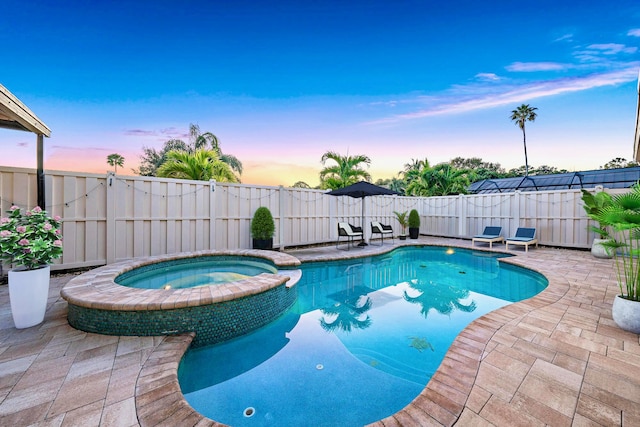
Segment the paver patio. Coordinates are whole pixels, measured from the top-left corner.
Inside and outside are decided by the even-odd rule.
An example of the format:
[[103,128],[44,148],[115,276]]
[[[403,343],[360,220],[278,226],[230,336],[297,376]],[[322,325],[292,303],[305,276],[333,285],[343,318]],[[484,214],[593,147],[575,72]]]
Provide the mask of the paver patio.
[[[508,306],[477,319],[458,336],[440,367],[421,395],[402,411],[374,424],[378,426],[424,426],[428,425],[495,426],[640,426],[640,336],[620,330],[611,319],[611,303],[618,290],[613,273],[612,261],[595,259],[589,252],[542,247],[529,251],[513,250],[512,262],[541,272],[550,280],[550,287],[532,299]],[[11,318],[7,286],[0,286],[0,426],[56,426],[217,425],[191,410],[180,395],[176,370],[181,356],[191,341],[191,336],[166,337],[121,337],[92,334],[72,329],[66,321],[66,303],[58,293],[72,275],[52,277],[48,307],[44,323],[30,329],[16,330]],[[331,246],[289,252],[302,260],[350,256],[387,250],[391,245],[370,248],[339,251]],[[422,237],[419,242],[470,247],[471,241]],[[496,245],[493,250],[503,250],[503,245]]]

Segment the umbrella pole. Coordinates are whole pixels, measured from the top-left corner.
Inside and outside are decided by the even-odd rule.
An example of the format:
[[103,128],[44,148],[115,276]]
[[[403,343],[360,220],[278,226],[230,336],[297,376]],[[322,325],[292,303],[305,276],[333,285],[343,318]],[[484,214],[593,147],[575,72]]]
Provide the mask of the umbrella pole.
[[361,218],[362,236],[362,240],[358,245],[358,246],[363,247],[368,245],[365,241],[365,233],[366,231],[364,221],[364,209],[365,197],[362,197],[362,205]]

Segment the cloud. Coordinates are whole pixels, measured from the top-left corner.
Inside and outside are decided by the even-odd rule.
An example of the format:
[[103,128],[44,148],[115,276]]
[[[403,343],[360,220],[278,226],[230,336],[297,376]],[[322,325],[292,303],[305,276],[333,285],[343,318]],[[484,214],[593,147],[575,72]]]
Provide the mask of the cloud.
[[538,98],[588,90],[593,88],[623,84],[637,79],[640,62],[628,63],[624,69],[575,77],[569,77],[543,81],[536,81],[525,84],[515,85],[511,84],[494,87],[491,92],[487,92],[486,88],[478,88],[476,95],[460,97],[458,93],[448,93],[439,98],[439,102],[434,102],[431,106],[411,112],[396,115],[366,123],[371,124],[395,123],[407,120],[412,120],[440,115],[456,114],[530,101]]
[[527,72],[550,71],[560,71],[568,69],[572,67],[572,65],[553,62],[516,62],[505,67],[507,71],[516,72]]
[[573,34],[571,33],[567,33],[569,34],[565,34],[555,39],[554,42],[558,42],[565,41],[570,42],[568,41],[573,41]]
[[124,131],[124,135],[131,136],[156,136],[157,132],[156,131],[152,131],[136,129],[129,129],[131,130],[126,130]]
[[605,44],[594,44],[587,46],[587,53],[590,49],[593,52],[597,52],[606,55],[616,55],[620,53],[625,53],[630,54],[634,53],[639,49],[636,47],[628,47],[624,44],[612,43]]
[[475,76],[477,80],[484,81],[497,81],[502,79],[499,76],[494,73],[479,73]]
[[114,150],[112,148],[96,147],[79,147],[63,145],[53,145],[49,148],[62,150],[85,151],[103,151],[105,152]]
[[628,31],[627,35],[630,36],[640,37],[640,28],[635,28],[637,29],[632,29]]

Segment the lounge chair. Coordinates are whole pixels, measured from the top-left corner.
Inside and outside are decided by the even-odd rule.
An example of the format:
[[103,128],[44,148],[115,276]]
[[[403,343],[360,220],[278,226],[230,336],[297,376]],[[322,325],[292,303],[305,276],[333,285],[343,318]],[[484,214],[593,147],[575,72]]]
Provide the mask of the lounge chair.
[[353,226],[348,223],[344,222],[338,222],[338,240],[336,246],[338,248],[340,241],[340,237],[347,237],[347,250],[349,250],[351,246],[355,246],[353,244],[355,238],[363,239],[363,235],[362,228]]
[[472,247],[477,242],[489,243],[489,247],[492,248],[492,244],[495,243],[501,242],[505,239],[501,235],[502,231],[502,227],[498,226],[486,226],[481,234],[473,236],[472,241]]
[[519,245],[525,247],[525,252],[528,252],[529,245],[535,244],[536,248],[538,246],[538,242],[535,237],[536,233],[536,229],[534,228],[519,227],[516,232],[514,237],[507,238],[505,242],[507,251],[509,249],[509,245]]
[[381,247],[384,243],[384,235],[390,235],[392,239],[393,244],[393,230],[392,226],[388,225],[384,225],[377,221],[371,221],[371,228],[372,238],[374,234],[380,234],[381,238]]

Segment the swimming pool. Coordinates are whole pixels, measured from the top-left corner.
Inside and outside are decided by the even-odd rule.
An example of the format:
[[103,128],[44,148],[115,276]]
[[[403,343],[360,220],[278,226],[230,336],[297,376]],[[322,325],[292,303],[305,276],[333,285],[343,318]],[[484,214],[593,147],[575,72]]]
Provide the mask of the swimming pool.
[[231,256],[220,255],[216,256],[206,256],[191,258],[186,258],[149,264],[126,272],[116,277],[115,281],[118,285],[144,289],[179,289],[222,284],[241,280],[264,273],[276,274],[277,270],[273,263],[265,259],[242,256]]
[[198,412],[217,421],[236,426],[256,426],[271,425],[358,426],[379,420],[402,409],[421,392],[437,368],[456,335],[471,321],[492,310],[535,295],[546,287],[547,280],[537,273],[500,262],[494,253],[436,247],[407,247],[374,257],[322,263],[306,263],[301,266],[302,277],[298,284],[298,299],[295,305],[277,320],[250,334],[217,345],[187,351],[179,369],[179,382],[185,398]]

